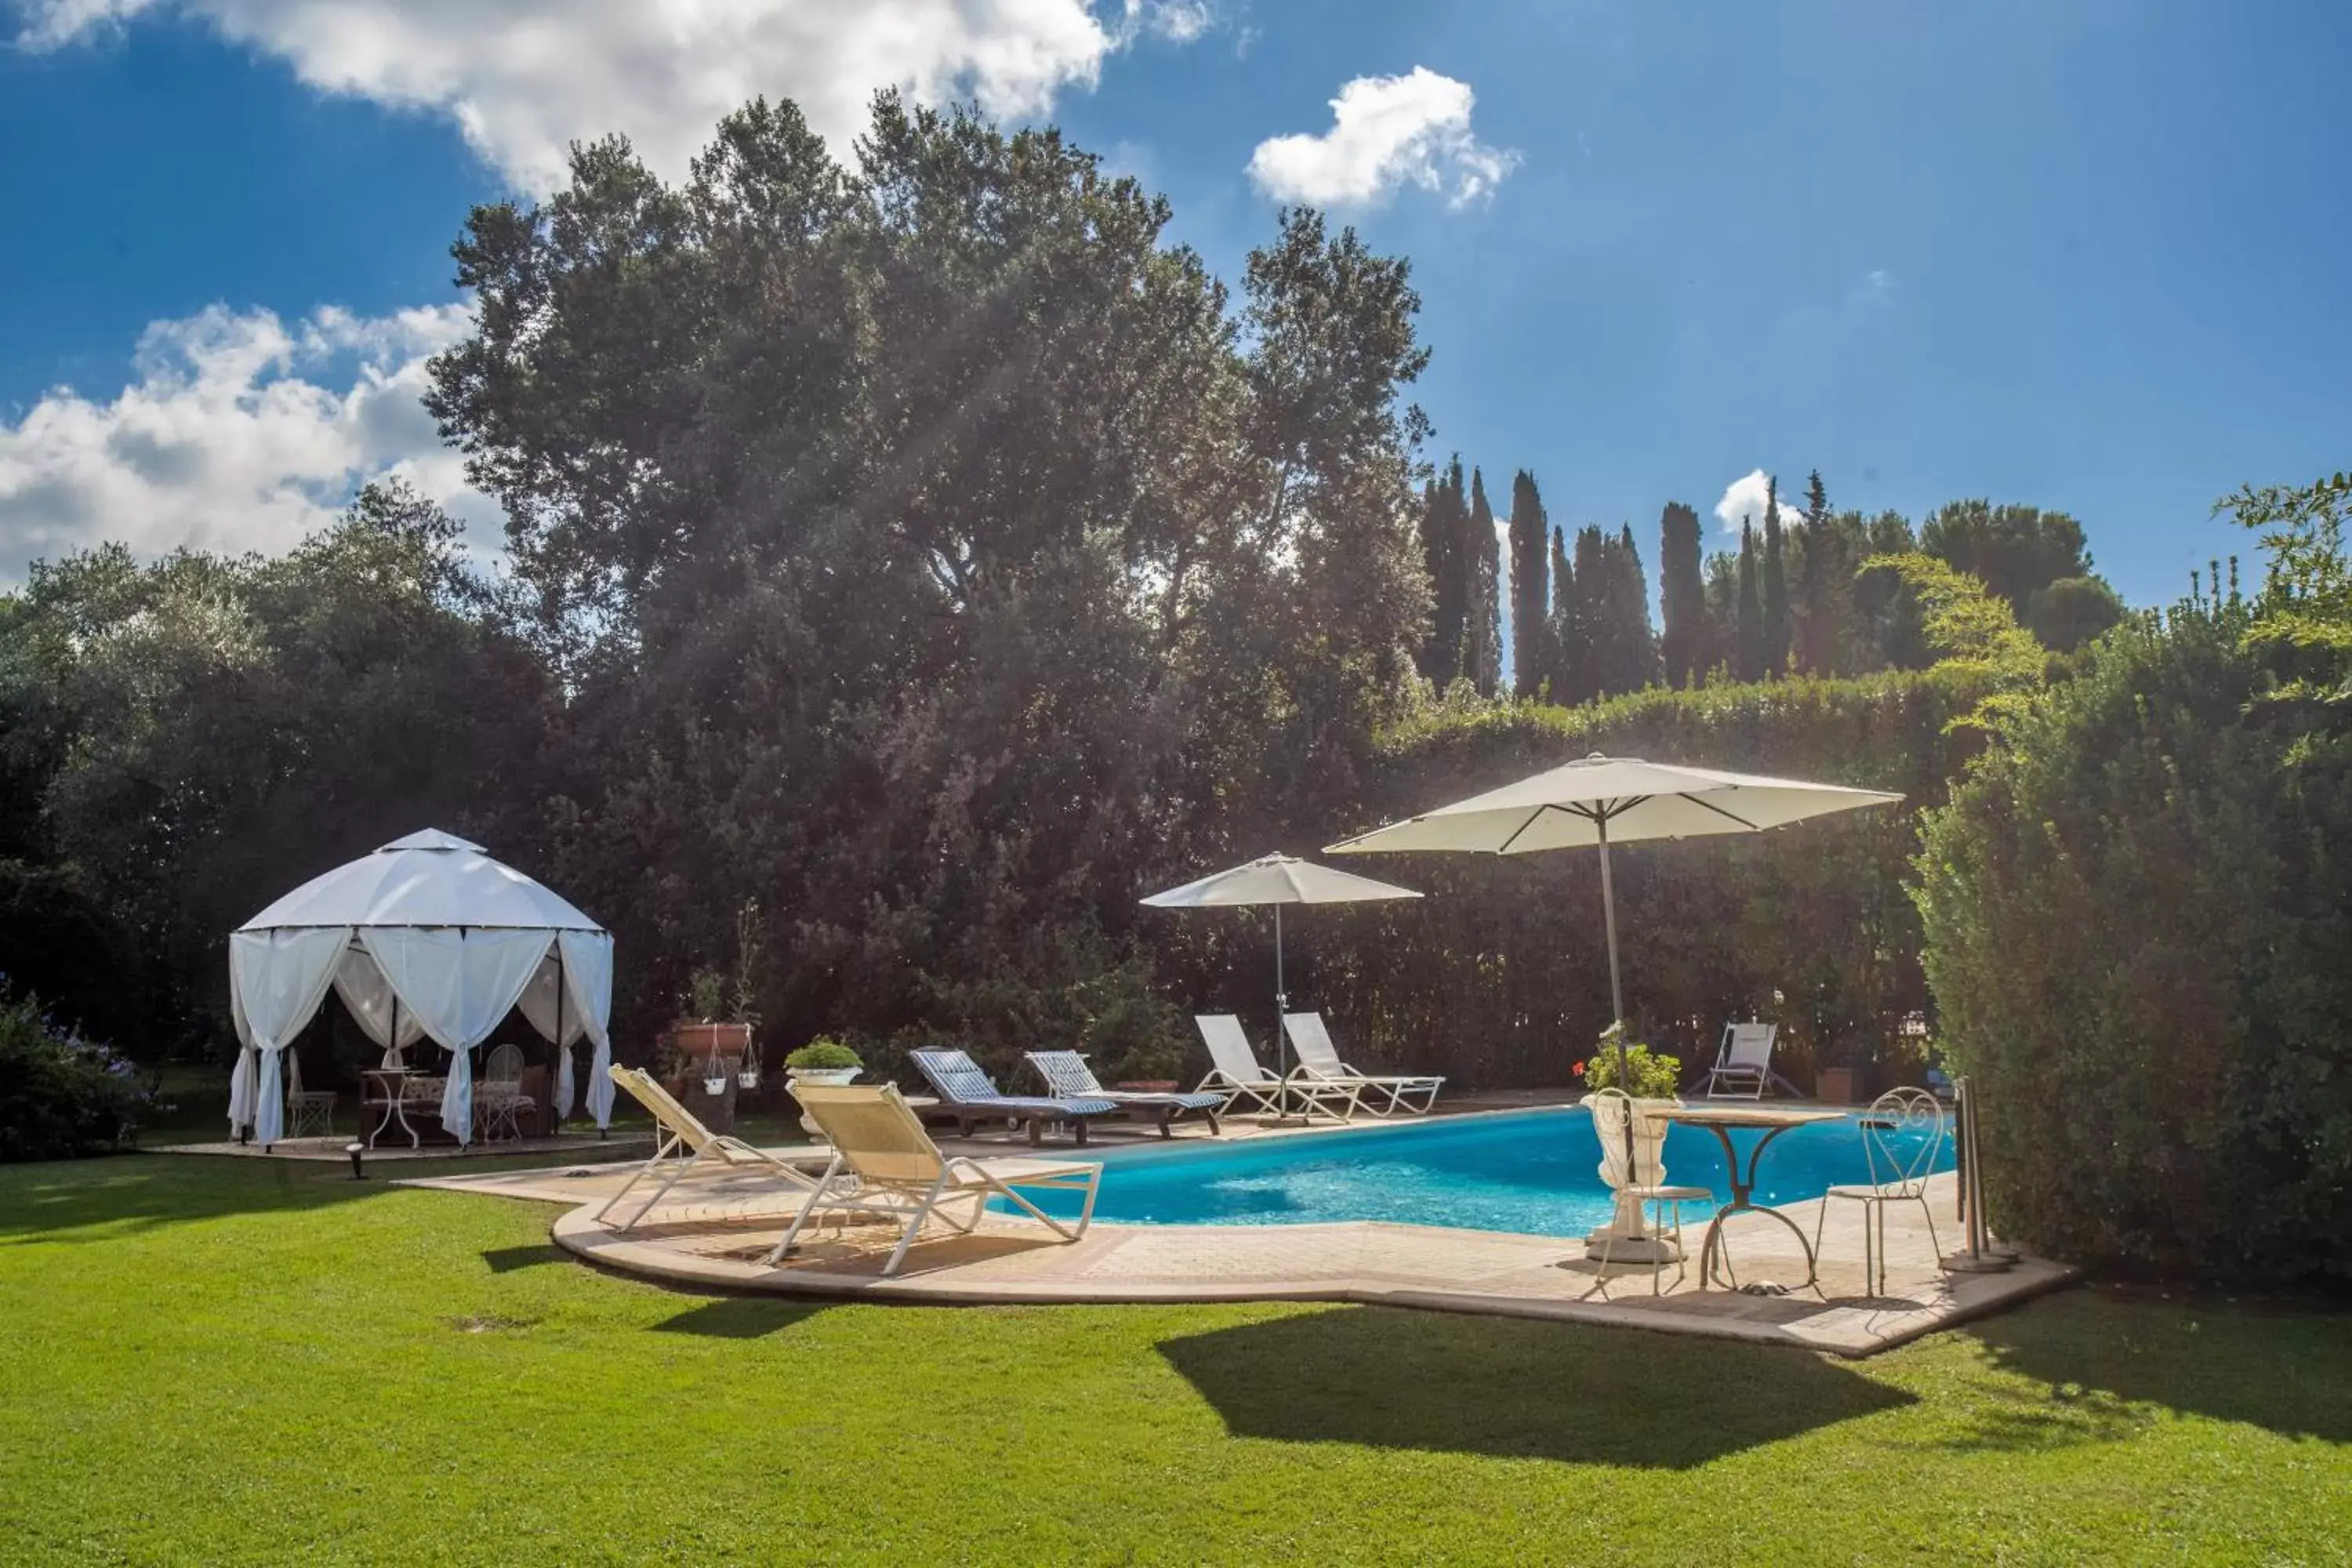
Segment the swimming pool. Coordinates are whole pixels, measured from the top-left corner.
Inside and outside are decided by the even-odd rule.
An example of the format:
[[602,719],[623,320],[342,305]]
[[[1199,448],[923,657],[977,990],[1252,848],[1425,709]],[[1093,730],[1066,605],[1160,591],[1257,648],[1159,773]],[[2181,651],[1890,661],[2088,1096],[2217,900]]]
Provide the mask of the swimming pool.
[[[1280,1225],[1365,1219],[1542,1235],[1580,1236],[1607,1220],[1613,1205],[1597,1171],[1601,1153],[1589,1112],[1580,1108],[1547,1108],[1227,1142],[1199,1142],[1106,1152],[1097,1217],[1127,1223]],[[1817,1197],[1832,1184],[1864,1182],[1868,1176],[1859,1122],[1852,1116],[1795,1128],[1778,1137],[1759,1165],[1757,1202],[1780,1205]],[[1668,1134],[1664,1156],[1671,1181],[1728,1193],[1720,1147],[1706,1130],[1676,1126]],[[1076,1215],[1076,1201],[1040,1203],[1050,1213]],[[1705,1220],[1713,1205],[1685,1205],[1685,1220]],[[1756,1134],[1734,1132],[1735,1145],[1746,1152]],[[1937,1169],[1951,1166],[1947,1140]]]

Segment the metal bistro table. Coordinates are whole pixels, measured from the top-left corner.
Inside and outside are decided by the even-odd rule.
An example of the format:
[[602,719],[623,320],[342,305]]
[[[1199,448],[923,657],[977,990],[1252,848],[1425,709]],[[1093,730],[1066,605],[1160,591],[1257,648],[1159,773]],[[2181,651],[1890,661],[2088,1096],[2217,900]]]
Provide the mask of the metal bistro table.
[[[1727,1219],[1739,1212],[1769,1215],[1788,1228],[1796,1238],[1806,1262],[1807,1274],[1799,1289],[1814,1284],[1816,1274],[1814,1254],[1802,1228],[1778,1208],[1752,1202],[1758,1163],[1763,1152],[1780,1133],[1796,1127],[1841,1119],[1843,1111],[1710,1103],[1681,1106],[1657,1113],[1667,1121],[1707,1129],[1722,1147],[1732,1201],[1718,1210],[1708,1226],[1703,1242],[1700,1270],[1702,1285],[1716,1285],[1715,1268],[1721,1229]],[[1730,1134],[1735,1129],[1761,1131],[1762,1134],[1748,1151],[1745,1174]],[[1729,1276],[1729,1289],[1738,1289],[1736,1276]]]
[[[373,1079],[383,1095],[383,1113],[375,1126],[366,1136],[367,1148],[373,1149],[379,1137],[397,1121],[400,1131],[407,1134],[413,1149],[420,1145],[419,1134],[405,1116],[407,1079],[420,1076],[418,1069],[407,1068],[362,1068],[361,1075],[363,1085]],[[363,1116],[366,1106],[363,1088]]]

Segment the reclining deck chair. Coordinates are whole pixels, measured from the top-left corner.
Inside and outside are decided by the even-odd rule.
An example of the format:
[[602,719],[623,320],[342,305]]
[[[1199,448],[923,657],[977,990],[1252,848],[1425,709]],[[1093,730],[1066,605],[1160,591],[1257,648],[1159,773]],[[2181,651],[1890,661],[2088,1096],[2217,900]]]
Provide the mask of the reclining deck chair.
[[1070,1121],[1078,1145],[1087,1145],[1088,1119],[1116,1114],[1121,1109],[1108,1099],[1097,1096],[1066,1098],[1004,1095],[989,1077],[961,1048],[913,1049],[908,1056],[940,1097],[943,1108],[956,1115],[961,1133],[968,1138],[976,1121],[1000,1120],[1026,1124],[1028,1142],[1034,1148],[1041,1143],[1044,1126],[1049,1121]]
[[1319,1011],[1284,1015],[1283,1022],[1304,1077],[1328,1082],[1356,1086],[1364,1096],[1386,1096],[1384,1102],[1365,1107],[1380,1116],[1402,1110],[1427,1115],[1445,1079],[1436,1075],[1381,1075],[1361,1073],[1340,1059]]
[[[1090,1223],[1103,1167],[1099,1162],[1061,1162],[1016,1157],[981,1159],[943,1155],[894,1085],[877,1086],[798,1086],[794,1095],[834,1145],[834,1158],[799,1214],[764,1261],[772,1266],[794,1247],[806,1223],[824,1211],[905,1217],[905,1227],[881,1274],[894,1276],[925,1221],[936,1215],[961,1235],[977,1226],[991,1195],[1001,1195],[1070,1243],[1081,1237]],[[1015,1189],[1025,1188],[1083,1192],[1085,1203],[1074,1226],[1047,1215]],[[945,1206],[960,1197],[971,1199],[970,1218],[960,1223]]]
[[1710,1070],[1705,1092],[1707,1098],[1761,1098],[1767,1084],[1777,1077],[1770,1071],[1770,1060],[1777,1034],[1777,1023],[1752,1022],[1727,1024],[1719,1047],[1717,1061]]
[[1247,1099],[1259,1110],[1278,1119],[1288,1114],[1287,1106],[1297,1100],[1309,1116],[1319,1112],[1346,1121],[1360,1109],[1361,1085],[1328,1082],[1296,1072],[1287,1078],[1278,1078],[1266,1070],[1258,1061],[1236,1015],[1212,1015],[1194,1017],[1213,1064],[1196,1091],[1223,1094],[1228,1115],[1237,1101]]
[[1224,1107],[1226,1096],[1213,1092],[1164,1092],[1105,1089],[1081,1053],[1073,1049],[1025,1052],[1026,1059],[1044,1081],[1049,1094],[1065,1099],[1107,1100],[1124,1110],[1149,1114],[1163,1138],[1173,1138],[1171,1124],[1176,1116],[1189,1110],[1201,1112],[1207,1121],[1212,1136],[1220,1135],[1219,1117]]
[[707,1163],[771,1173],[803,1194],[815,1190],[815,1181],[784,1160],[734,1138],[713,1133],[645,1071],[614,1064],[608,1070],[612,1081],[635,1098],[652,1114],[659,1131],[654,1154],[593,1216],[599,1223],[639,1181],[656,1173],[667,1157],[689,1149],[692,1157],[674,1162],[676,1167],[643,1207],[614,1230],[625,1233],[645,1218],[687,1173]]

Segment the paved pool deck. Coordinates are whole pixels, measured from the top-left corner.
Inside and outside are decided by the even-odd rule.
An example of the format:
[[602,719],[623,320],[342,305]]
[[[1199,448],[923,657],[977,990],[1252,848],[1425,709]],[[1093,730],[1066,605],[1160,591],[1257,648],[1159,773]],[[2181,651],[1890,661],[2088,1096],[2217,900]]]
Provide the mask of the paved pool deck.
[[[1801,1245],[1768,1217],[1733,1218],[1724,1234],[1738,1282],[1792,1287],[1780,1295],[1701,1287],[1696,1258],[1702,1226],[1690,1226],[1688,1266],[1662,1271],[1621,1264],[1603,1270],[1574,1238],[1367,1221],[1270,1226],[1095,1224],[1073,1244],[1027,1218],[991,1214],[966,1237],[938,1227],[918,1240],[894,1279],[879,1273],[898,1232],[895,1224],[816,1224],[794,1256],[773,1267],[761,1260],[799,1209],[800,1194],[771,1178],[717,1169],[682,1180],[655,1213],[624,1235],[595,1215],[635,1167],[609,1164],[508,1171],[420,1179],[404,1184],[562,1205],[551,1228],[555,1244],[592,1265],[688,1289],[940,1304],[1333,1300],[1558,1320],[1791,1345],[1851,1357],[1865,1356],[2067,1283],[2073,1268],[2027,1257],[2002,1273],[1947,1273],[1937,1257],[1960,1246],[1954,1177],[1935,1177],[1928,1194],[1937,1241],[1918,1205],[1894,1205],[1886,1214],[1887,1279],[1884,1294],[1870,1294],[1864,1275],[1863,1205],[1829,1204],[1817,1282],[1805,1287]],[[1028,1153],[1007,1139],[942,1140],[950,1153]],[[1234,1118],[1230,1137],[1279,1137],[1297,1131]],[[1824,1201],[1787,1205],[1785,1212],[1811,1237]],[[632,1215],[651,1184],[630,1194],[614,1220]],[[780,1147],[778,1154],[806,1163],[815,1151]]]

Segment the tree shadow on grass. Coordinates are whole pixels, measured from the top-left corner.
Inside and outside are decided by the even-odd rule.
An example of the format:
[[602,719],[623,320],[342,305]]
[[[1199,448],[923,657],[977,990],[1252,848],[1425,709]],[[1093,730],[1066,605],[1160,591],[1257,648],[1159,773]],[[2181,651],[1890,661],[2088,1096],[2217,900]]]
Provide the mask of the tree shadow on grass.
[[520,1269],[565,1261],[568,1255],[551,1243],[489,1249],[481,1254],[491,1273],[503,1274]]
[[2105,1289],[2082,1289],[2063,1292],[1963,1330],[1993,1368],[2031,1381],[2032,1387],[1998,1389],[1985,1414],[1954,1447],[2001,1449],[2042,1447],[2131,1435],[2168,1411],[2254,1426],[2282,1436],[2352,1445],[2352,1313],[2244,1302],[2172,1302]]
[[799,1323],[824,1310],[823,1305],[788,1302],[764,1298],[745,1296],[713,1299],[654,1326],[655,1331],[732,1339],[756,1339]]
[[1916,1397],[1807,1351],[1695,1338],[1677,1339],[1567,1323],[1353,1307],[1303,1313],[1162,1342],[1161,1354],[1212,1403],[1235,1436],[1682,1469],[1840,1422],[1913,1404]]

